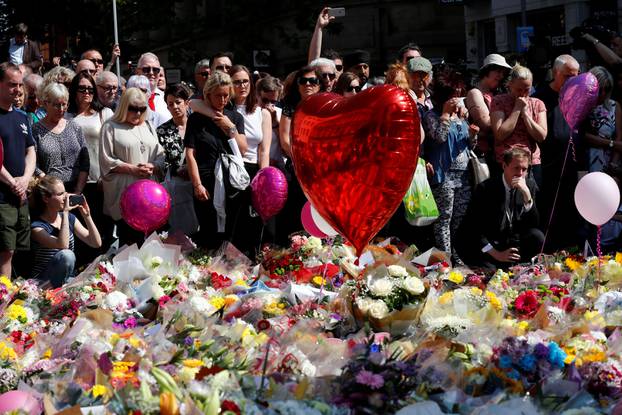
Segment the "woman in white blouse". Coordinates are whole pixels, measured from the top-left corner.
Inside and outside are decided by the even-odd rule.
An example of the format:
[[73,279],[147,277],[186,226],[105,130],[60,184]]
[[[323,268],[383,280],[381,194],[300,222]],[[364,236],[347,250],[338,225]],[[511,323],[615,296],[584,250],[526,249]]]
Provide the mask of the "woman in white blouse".
[[137,88],[128,88],[122,96],[118,107],[113,117],[104,124],[102,131],[99,159],[104,195],[104,213],[111,217],[116,223],[120,246],[129,243],[141,243],[144,238],[143,234],[130,228],[122,219],[120,208],[120,199],[123,192],[129,185],[141,179],[154,179],[156,174],[161,175],[165,165],[165,154],[151,125],[146,121],[147,113],[147,96]]

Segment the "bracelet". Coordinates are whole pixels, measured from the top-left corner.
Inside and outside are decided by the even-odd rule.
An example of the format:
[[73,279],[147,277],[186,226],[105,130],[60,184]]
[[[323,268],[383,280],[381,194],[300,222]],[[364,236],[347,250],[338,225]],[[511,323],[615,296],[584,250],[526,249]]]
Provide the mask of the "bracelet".
[[598,44],[599,42],[600,44],[600,40],[596,39],[591,43],[594,45],[594,46]]

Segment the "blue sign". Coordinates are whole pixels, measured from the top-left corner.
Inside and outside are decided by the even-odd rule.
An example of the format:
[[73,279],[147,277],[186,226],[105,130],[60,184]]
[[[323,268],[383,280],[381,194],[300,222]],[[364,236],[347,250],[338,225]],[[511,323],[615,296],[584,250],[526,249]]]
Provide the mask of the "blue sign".
[[523,27],[516,27],[517,35],[517,51],[520,53],[525,52],[529,49],[530,45],[530,39],[534,34],[534,26],[525,26]]

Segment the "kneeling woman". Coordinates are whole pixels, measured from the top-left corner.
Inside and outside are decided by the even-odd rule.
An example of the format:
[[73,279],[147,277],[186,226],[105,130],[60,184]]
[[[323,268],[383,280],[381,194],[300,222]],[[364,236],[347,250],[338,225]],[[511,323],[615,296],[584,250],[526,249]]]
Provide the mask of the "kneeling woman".
[[[69,198],[62,181],[58,178],[49,175],[42,178],[34,190],[32,208],[31,238],[33,242],[34,254],[34,264],[32,272],[32,277],[45,281],[49,281],[54,288],[60,287],[69,278],[73,277],[76,258],[73,251],[74,247],[74,235],[91,247],[98,248],[102,245],[100,235],[91,217],[89,207],[85,198],[81,203],[70,207]],[[76,208],[79,210],[86,226],[69,211]]]

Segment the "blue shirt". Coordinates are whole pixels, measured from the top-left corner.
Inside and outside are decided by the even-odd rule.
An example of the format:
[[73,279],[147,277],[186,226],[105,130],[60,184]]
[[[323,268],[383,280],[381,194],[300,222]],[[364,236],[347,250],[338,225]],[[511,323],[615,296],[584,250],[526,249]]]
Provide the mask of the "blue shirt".
[[[4,153],[3,165],[13,177],[18,177],[24,175],[25,169],[25,156],[28,148],[35,145],[30,126],[29,118],[24,112],[15,110],[9,111],[0,109],[0,137],[2,141]],[[10,203],[19,206],[20,202],[19,198],[14,194],[6,184],[0,182],[0,203]]]
[[[45,270],[49,262],[61,249],[50,248],[46,248],[40,245],[35,241],[33,239],[34,263],[32,270],[32,277],[36,278],[41,272]],[[56,228],[46,221],[42,220],[36,220],[31,223],[31,229],[41,228],[51,236],[58,237],[61,229]],[[76,217],[71,213],[68,214],[69,224],[69,249],[73,251],[74,249],[74,228]]]

